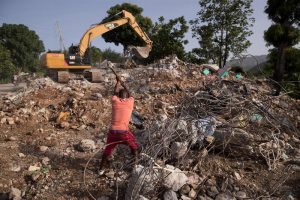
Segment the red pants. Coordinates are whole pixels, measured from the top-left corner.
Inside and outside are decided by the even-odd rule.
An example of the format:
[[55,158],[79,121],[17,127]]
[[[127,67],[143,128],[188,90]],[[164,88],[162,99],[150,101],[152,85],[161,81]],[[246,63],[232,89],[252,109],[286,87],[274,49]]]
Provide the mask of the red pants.
[[103,157],[106,157],[111,155],[116,145],[121,144],[125,144],[129,146],[131,150],[132,154],[133,153],[137,150],[138,146],[136,141],[131,131],[120,131],[110,130],[107,137],[107,144],[103,154]]

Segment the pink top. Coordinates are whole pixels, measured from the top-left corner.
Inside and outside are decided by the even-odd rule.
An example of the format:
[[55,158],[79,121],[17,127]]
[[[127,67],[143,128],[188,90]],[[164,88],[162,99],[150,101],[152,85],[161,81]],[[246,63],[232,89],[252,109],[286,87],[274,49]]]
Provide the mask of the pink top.
[[134,105],[134,99],[135,98],[131,97],[124,99],[122,99],[116,96],[113,96],[112,99],[112,115],[111,126],[111,130],[128,130],[129,121],[130,121]]

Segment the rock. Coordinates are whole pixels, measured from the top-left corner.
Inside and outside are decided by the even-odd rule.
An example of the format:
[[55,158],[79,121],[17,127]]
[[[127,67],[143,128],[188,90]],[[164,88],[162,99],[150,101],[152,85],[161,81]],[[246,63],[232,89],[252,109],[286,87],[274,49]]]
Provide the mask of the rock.
[[61,122],[60,125],[61,128],[67,129],[71,126],[70,125],[69,123],[64,121],[65,122]]
[[46,146],[39,146],[39,151],[42,152],[46,152],[48,149],[48,147]]
[[236,200],[236,198],[228,194],[224,193],[221,193],[217,195],[215,199],[216,200]]
[[202,183],[205,178],[206,177],[201,177],[197,174],[193,172],[187,172],[186,174],[188,178],[187,184],[191,185],[193,189],[195,189]]
[[214,200],[206,195],[200,195],[202,196],[198,196],[198,200]]
[[237,180],[241,180],[242,179],[239,173],[235,172],[234,171],[234,176],[235,176]]
[[144,127],[144,117],[141,116],[137,111],[133,111],[132,113],[130,122],[136,127],[140,129],[143,129]]
[[205,136],[205,140],[210,144],[216,139],[212,136],[207,136],[206,138]]
[[39,172],[35,172],[33,173],[32,173],[31,177],[32,181],[35,181],[36,182],[41,175],[41,173]]
[[112,170],[108,171],[110,172],[105,173],[105,176],[111,179],[113,179],[115,174],[116,173]]
[[247,194],[243,191],[238,191],[235,196],[236,197],[240,199],[244,199],[247,198]]
[[84,124],[81,125],[81,126],[76,129],[80,131],[81,131],[85,129],[86,129],[87,126]]
[[207,192],[207,194],[211,197],[215,197],[218,193],[219,195],[219,192],[217,188],[215,187],[217,186],[214,186],[210,187],[210,188]]
[[17,155],[21,158],[25,157],[26,156],[22,153],[20,153]]
[[42,164],[46,166],[49,164],[50,160],[48,157],[43,157],[42,160]]
[[94,100],[99,100],[103,98],[103,96],[99,93],[94,93],[91,95]]
[[195,190],[193,189],[191,189],[189,193],[189,197],[193,199],[195,199],[197,194]]
[[21,200],[22,199],[21,196],[22,193],[20,192],[22,191],[16,188],[12,187],[9,194],[9,199],[16,200]]
[[30,172],[40,170],[40,167],[38,166],[32,165],[28,168],[28,172],[29,170]]
[[191,189],[189,185],[187,184],[186,184],[180,188],[179,192],[182,194],[188,194],[189,193]]
[[14,164],[10,164],[10,171],[17,172],[19,172],[21,169],[20,165]]
[[52,138],[49,136],[45,138],[45,140],[50,141]]
[[292,170],[294,170],[296,172],[300,172],[300,166],[294,165],[292,166]]
[[184,195],[182,195],[181,198],[183,200],[192,200],[192,199]]
[[141,165],[137,165],[133,170],[132,175],[128,183],[128,184],[125,195],[125,200],[129,200],[134,199],[138,196],[140,191],[146,194],[150,192],[150,191],[154,189],[154,181],[158,181],[160,176],[158,170],[152,171],[152,169],[148,168],[145,167]]
[[171,152],[172,156],[178,159],[185,155],[187,151],[188,147],[188,143],[186,142],[174,142],[171,146]]
[[83,141],[82,139],[78,145],[79,150],[85,152],[91,151],[95,149],[96,148],[95,143],[93,140],[87,139],[83,139]]
[[157,117],[159,121],[166,121],[168,118],[169,117],[165,114],[159,114],[161,115],[157,115],[159,116]]
[[168,188],[171,189],[176,192],[177,191],[184,185],[187,183],[188,179],[188,178],[181,170],[170,165],[166,165],[166,167],[167,168],[163,169],[163,177],[167,177],[163,179],[163,185]]
[[206,182],[206,185],[211,186],[215,186],[216,184],[216,180],[212,178],[210,180],[209,178]]
[[13,118],[7,118],[6,120],[9,125],[11,125],[15,124],[15,122]]
[[2,118],[0,122],[1,124],[5,124],[7,121],[7,119],[6,118]]
[[85,94],[80,92],[75,92],[74,94],[79,98],[81,98],[85,96]]
[[66,93],[71,91],[73,90],[69,87],[63,87],[62,90],[62,92]]
[[178,200],[176,193],[172,190],[167,190],[164,194],[163,196],[163,200]]
[[17,138],[12,136],[7,139],[10,141],[17,141]]
[[176,131],[180,132],[177,134],[184,133],[182,134],[187,134],[188,133],[187,126],[187,122],[184,120],[179,120],[176,126]]

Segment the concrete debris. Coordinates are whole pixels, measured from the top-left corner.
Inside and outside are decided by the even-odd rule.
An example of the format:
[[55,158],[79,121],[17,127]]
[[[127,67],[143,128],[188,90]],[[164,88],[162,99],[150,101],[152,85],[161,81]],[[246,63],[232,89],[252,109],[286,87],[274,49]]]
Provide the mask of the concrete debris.
[[[24,187],[25,193],[21,195],[24,199],[46,199],[50,197],[55,199],[90,198],[81,192],[85,180],[85,188],[97,199],[112,199],[116,198],[135,199],[199,199],[204,200],[241,199],[246,198],[253,199],[268,194],[270,199],[280,198],[285,199],[297,198],[295,179],[290,174],[299,172],[300,146],[300,101],[283,94],[279,96],[270,96],[272,88],[268,80],[256,78],[248,79],[247,75],[235,73],[209,65],[196,65],[182,61],[173,55],[146,66],[137,65],[134,69],[124,69],[107,61],[98,66],[103,78],[102,83],[91,83],[85,80],[72,80],[65,84],[57,83],[48,78],[38,78],[30,81],[27,88],[14,93],[8,93],[0,97],[0,130],[2,159],[0,163],[9,163],[1,168],[1,178],[0,189],[8,196],[11,185]],[[101,177],[96,173],[111,119],[111,94],[115,81],[115,75],[106,66],[112,66],[127,84],[136,100],[130,126],[138,141],[140,153],[137,166],[132,166],[130,150],[122,145],[118,146],[111,161],[111,168],[103,170]],[[278,173],[287,179],[274,191]],[[97,147],[100,154],[93,155]],[[270,178],[269,182],[265,182],[265,177]],[[90,157],[90,162],[85,166]]]
[[178,200],[176,193],[172,190],[168,189],[170,190],[165,191],[163,196],[163,200]]
[[170,165],[166,165],[166,168],[163,169],[163,177],[164,177],[163,181],[163,185],[167,188],[171,189],[174,191],[178,191],[181,187],[187,183],[188,179],[188,178],[180,169],[176,168],[175,167]]
[[82,139],[78,145],[78,148],[79,150],[85,152],[92,151],[97,148],[96,147],[96,146],[94,141],[89,139],[83,139],[83,141]]
[[22,194],[21,190],[20,190],[17,188],[12,187],[9,194],[9,199],[14,200],[21,200],[22,198],[21,194]]
[[151,172],[151,170],[140,165],[137,165],[133,170],[132,175],[128,183],[128,186],[127,186],[125,199],[127,200],[136,198],[139,194],[141,191],[142,195],[144,193],[146,194],[150,192],[154,189],[154,184],[155,180],[158,180],[158,176],[157,173]]
[[39,149],[40,152],[46,152],[48,149],[48,147],[46,146],[40,146]]
[[40,166],[32,165],[30,167],[29,165],[28,171],[31,172],[40,170],[42,168]]
[[181,187],[179,191],[180,193],[186,195],[187,193],[188,195],[191,190],[190,186],[187,184],[185,184],[185,185]]
[[20,165],[12,163],[11,165],[10,163],[10,171],[17,172],[19,172],[21,169]]

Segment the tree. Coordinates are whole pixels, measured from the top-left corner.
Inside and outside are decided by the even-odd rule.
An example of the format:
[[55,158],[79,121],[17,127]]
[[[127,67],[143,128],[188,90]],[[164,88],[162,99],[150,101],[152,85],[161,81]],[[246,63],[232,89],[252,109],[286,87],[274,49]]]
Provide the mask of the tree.
[[44,47],[43,43],[39,38],[37,34],[33,31],[28,29],[25,25],[19,24],[20,25],[14,24],[4,24],[0,28],[0,40],[5,48],[9,50],[11,55],[12,61],[15,66],[23,71],[29,71],[34,72],[38,70],[39,64],[39,57],[40,53],[44,51]]
[[94,46],[93,46],[89,48],[88,49],[89,56],[90,58],[90,62],[92,66],[96,66],[98,62],[98,65],[102,60],[102,55],[101,55],[102,53],[100,49]]
[[184,59],[185,53],[183,44],[187,44],[189,42],[188,41],[184,39],[186,32],[187,34],[188,28],[187,23],[184,17],[182,16],[177,18],[169,20],[166,24],[163,17],[160,17],[153,27],[150,34],[150,38],[152,39],[153,43],[152,51],[150,52],[148,61],[151,61],[162,58],[169,55],[176,54],[178,58],[183,59]]
[[[131,28],[129,24],[125,24],[125,25],[119,27],[115,29],[104,34],[103,35],[104,40],[107,42],[112,42],[116,45],[120,45],[119,44],[123,45],[124,49],[124,50],[130,45],[139,46],[143,46],[144,44],[143,40],[139,37],[135,31]],[[115,15],[123,10],[125,10],[129,12],[135,17],[137,22],[141,28],[144,32],[148,33],[150,29],[152,26],[152,22],[150,18],[142,16],[143,8],[140,7],[136,5],[128,3],[125,3],[121,4],[117,4],[117,5],[110,8],[107,12],[108,16],[104,18],[102,22],[112,21],[112,20],[120,18],[115,16]]]
[[225,66],[228,58],[230,55],[237,56],[246,50],[251,44],[247,37],[253,34],[249,27],[252,27],[255,19],[251,17],[253,10],[251,7],[252,0],[199,0],[200,10],[197,14],[198,18],[190,21],[192,27],[193,37],[196,37],[199,41],[200,48],[195,49],[193,53],[197,55],[198,59],[213,62],[217,62],[220,68]]
[[[273,45],[277,50],[277,55],[274,73],[272,78],[278,83],[280,83],[284,77],[286,61],[286,51],[291,47],[299,43],[300,39],[300,32],[299,28],[300,22],[300,4],[299,0],[284,0],[286,1],[278,0],[268,0],[267,5],[265,11],[268,15],[268,17],[276,24],[272,24],[267,31],[265,31],[264,37],[268,45]],[[279,85],[276,85],[276,92],[277,96],[280,92],[281,88]]]
[[[300,49],[291,47],[290,47],[285,50],[285,72],[283,76],[283,80],[284,80],[281,85],[287,90],[289,91],[291,96],[298,98],[300,98]],[[264,73],[268,76],[272,74],[274,74],[275,68],[279,55],[278,48],[274,48],[269,51],[268,57],[268,61],[266,66],[264,69]]]
[[8,82],[10,81],[12,76],[15,72],[16,71],[16,67],[13,65],[12,60],[10,53],[9,49],[8,51],[0,42],[0,81],[3,82]]
[[87,52],[88,57],[89,55],[89,60],[92,66],[96,66],[101,63],[101,62],[105,60],[110,60],[108,61],[119,63],[124,61],[126,59],[121,54],[109,48],[106,49],[102,51],[98,48],[94,46],[93,46],[87,49],[88,54]]

